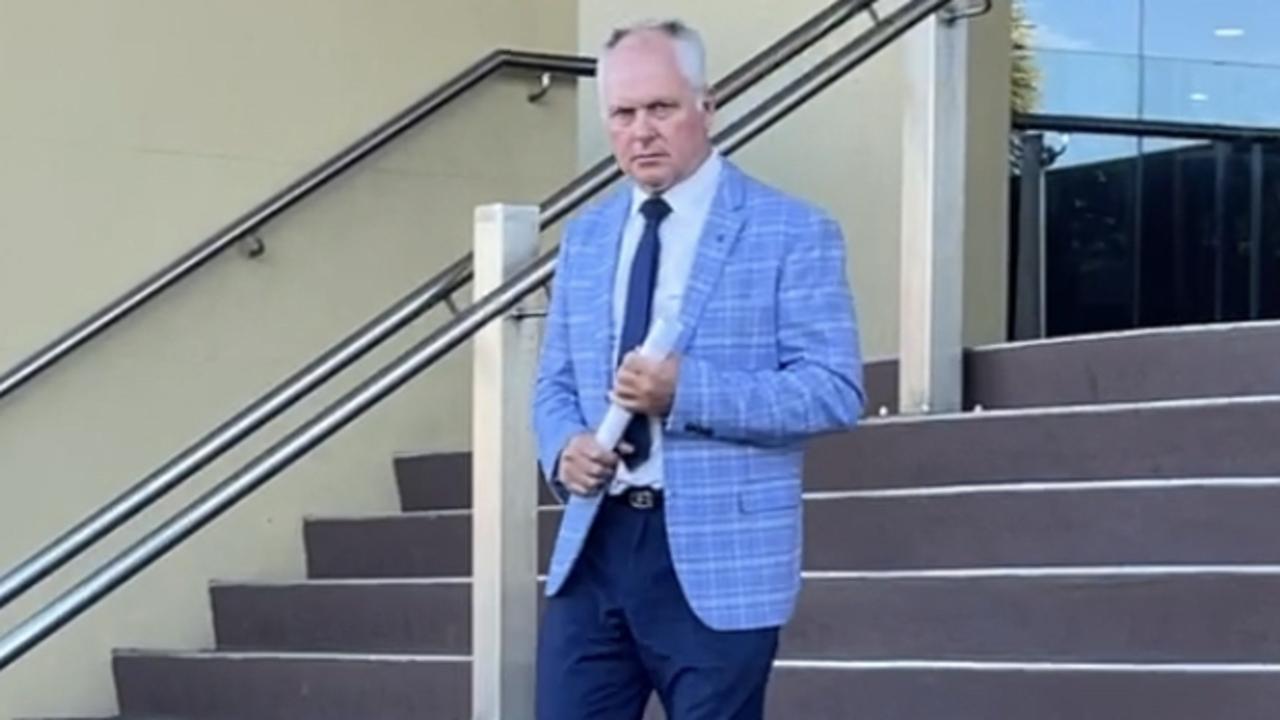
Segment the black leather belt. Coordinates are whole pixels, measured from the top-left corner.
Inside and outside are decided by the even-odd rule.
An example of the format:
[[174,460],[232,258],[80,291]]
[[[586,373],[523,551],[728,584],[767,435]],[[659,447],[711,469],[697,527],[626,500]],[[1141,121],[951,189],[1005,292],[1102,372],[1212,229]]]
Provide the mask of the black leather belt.
[[663,504],[663,495],[661,491],[646,487],[631,487],[619,494],[609,496],[610,500],[637,510],[652,510],[661,508]]

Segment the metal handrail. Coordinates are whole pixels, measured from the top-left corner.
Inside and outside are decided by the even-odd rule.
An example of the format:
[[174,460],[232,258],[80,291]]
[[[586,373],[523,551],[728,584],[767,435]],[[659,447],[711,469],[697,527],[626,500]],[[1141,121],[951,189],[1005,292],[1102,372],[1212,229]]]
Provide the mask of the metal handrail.
[[595,59],[575,56],[505,50],[490,53],[433,91],[250,210],[71,329],[0,375],[0,401],[81,347],[263,226],[415,127],[493,75],[511,69],[558,73],[582,77],[595,75]]
[[1121,136],[1139,136],[1212,141],[1280,143],[1280,128],[1223,124],[1194,123],[1179,121],[1165,121],[1050,114],[1020,114],[1013,117],[1012,125],[1015,130],[1056,132]]
[[[461,289],[472,279],[472,258],[469,253],[419,287],[245,409],[4,574],[0,579],[0,610],[164,496],[426,312]],[[718,103],[726,105],[873,4],[875,0],[840,0],[813,16],[779,40],[747,60],[712,88]],[[546,229],[616,180],[622,173],[607,157],[544,201],[541,228]]]
[[[546,283],[554,271],[556,253],[552,250],[471,306],[303,424],[162,524],[0,638],[0,670],[5,668],[65,624],[226,511],[448,353]],[[769,128],[924,19],[949,4],[952,0],[911,0],[776,93],[714,138],[720,151],[728,155]],[[543,223],[563,210],[557,205],[542,210]]]

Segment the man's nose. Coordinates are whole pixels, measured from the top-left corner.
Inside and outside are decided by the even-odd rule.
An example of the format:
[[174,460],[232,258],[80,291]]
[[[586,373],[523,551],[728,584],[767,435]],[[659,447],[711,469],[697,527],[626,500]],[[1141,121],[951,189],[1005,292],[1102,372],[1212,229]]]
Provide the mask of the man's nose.
[[638,141],[645,142],[651,141],[657,136],[656,128],[656,124],[648,113],[642,112],[637,115],[634,129],[635,137]]

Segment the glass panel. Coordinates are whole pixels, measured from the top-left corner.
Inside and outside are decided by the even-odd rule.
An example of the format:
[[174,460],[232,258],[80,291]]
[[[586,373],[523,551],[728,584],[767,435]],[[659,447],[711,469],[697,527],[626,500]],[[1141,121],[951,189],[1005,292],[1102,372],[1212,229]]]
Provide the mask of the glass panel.
[[1139,50],[1139,0],[1026,0],[1025,7],[1028,19],[1034,26],[1033,47],[1048,49],[1113,53],[1136,55]]
[[1134,321],[1134,278],[1137,162],[1138,142],[1130,138],[1077,136],[1045,176],[1046,331],[1049,336],[1130,328]]
[[1253,201],[1251,144],[1238,143],[1234,144],[1222,143],[1220,147],[1218,171],[1222,174],[1219,217],[1220,221],[1218,251],[1220,256],[1219,285],[1221,312],[1216,319],[1220,321],[1237,321],[1253,319],[1250,303],[1253,250],[1251,243],[1251,213]]
[[1215,309],[1215,248],[1216,156],[1213,144],[1145,140],[1144,147],[1143,183],[1141,319],[1146,326],[1212,321]]
[[1032,56],[1041,73],[1041,99],[1039,113],[1133,118],[1137,116],[1140,91],[1139,76],[1140,69],[1138,57],[1066,51],[1038,50]]
[[1280,318],[1280,144],[1262,145],[1263,158],[1262,209],[1262,264],[1260,270],[1260,316],[1264,318]]
[[1273,0],[1151,0],[1146,3],[1143,21],[1144,52],[1150,56],[1242,63],[1280,65],[1280,46],[1275,39],[1276,30],[1280,27],[1280,4]]
[[1260,126],[1280,126],[1280,67],[1174,60],[1149,59],[1144,63],[1143,118],[1150,119]]
[[1211,143],[1177,143],[1144,141],[1142,238],[1140,258],[1140,325],[1147,326],[1241,320],[1251,318],[1251,222],[1252,194],[1251,146],[1247,144]]

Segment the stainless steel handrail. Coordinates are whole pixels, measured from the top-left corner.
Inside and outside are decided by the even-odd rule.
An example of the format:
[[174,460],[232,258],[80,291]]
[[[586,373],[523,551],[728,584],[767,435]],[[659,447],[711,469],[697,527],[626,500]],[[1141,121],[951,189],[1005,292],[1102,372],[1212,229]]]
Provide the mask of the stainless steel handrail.
[[[0,670],[5,668],[71,620],[230,508],[462,343],[484,325],[512,309],[521,300],[544,285],[554,272],[556,253],[552,250],[444,325],[187,506],[170,519],[106,563],[0,638]],[[716,142],[722,152],[730,154],[769,128],[924,19],[949,4],[951,0],[908,0],[900,8],[840,49],[717,135]],[[561,210],[551,206],[543,211],[543,220]]]
[[1280,143],[1280,128],[1223,124],[1213,124],[1157,120],[1046,114],[1016,114],[1012,121],[1013,129],[1023,131],[1040,131],[1120,136],[1138,136],[1211,141]]
[[[467,254],[405,297],[277,387],[29,557],[0,576],[0,605],[1,609],[178,486],[414,320],[465,286],[472,278],[471,254]],[[747,60],[712,88],[719,103],[727,104],[873,4],[875,0],[840,0],[813,16],[779,40]],[[542,203],[541,228],[546,229],[616,180],[622,174],[607,157]]]
[[595,59],[564,55],[498,50],[484,57],[427,95],[232,222],[71,329],[0,375],[0,401],[234,245],[425,120],[496,73],[510,69],[560,73],[577,76],[593,76],[595,68]]

